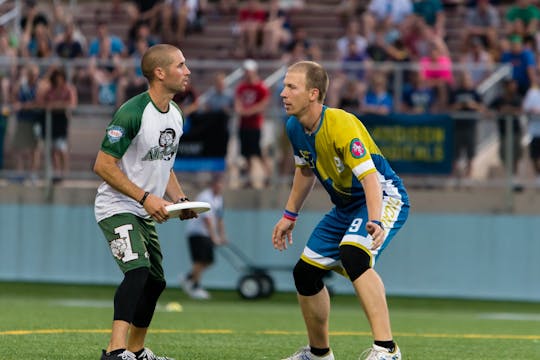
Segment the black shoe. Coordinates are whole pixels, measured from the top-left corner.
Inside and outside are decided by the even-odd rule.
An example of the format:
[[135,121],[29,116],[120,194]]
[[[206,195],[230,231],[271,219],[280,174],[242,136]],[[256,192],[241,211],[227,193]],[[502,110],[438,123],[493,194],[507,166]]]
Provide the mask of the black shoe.
[[[102,353],[101,360],[137,360],[137,358],[135,354],[127,350],[121,349],[113,351],[111,353],[107,353],[106,350],[102,350]],[[143,359],[145,358],[140,358]]]
[[136,359],[139,360],[175,360],[175,359],[167,357],[163,357],[155,355],[150,349],[146,348],[145,348],[139,353],[141,354],[136,355]]

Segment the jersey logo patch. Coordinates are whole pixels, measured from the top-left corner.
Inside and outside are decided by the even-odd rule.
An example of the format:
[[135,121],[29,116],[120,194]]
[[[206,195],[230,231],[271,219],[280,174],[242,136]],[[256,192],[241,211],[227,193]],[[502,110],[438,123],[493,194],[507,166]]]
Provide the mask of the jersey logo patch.
[[160,133],[157,146],[152,147],[142,159],[143,161],[164,160],[168,161],[172,159],[178,148],[178,144],[175,144],[176,134],[175,130],[171,128],[168,128],[163,131],[160,131]]
[[362,142],[357,138],[356,138],[351,141],[350,146],[350,151],[353,157],[359,159],[357,158],[362,158],[366,153],[365,147],[364,146]]
[[117,142],[124,136],[125,132],[124,128],[115,125],[108,128],[107,129],[106,134],[108,139],[110,143],[115,143]]

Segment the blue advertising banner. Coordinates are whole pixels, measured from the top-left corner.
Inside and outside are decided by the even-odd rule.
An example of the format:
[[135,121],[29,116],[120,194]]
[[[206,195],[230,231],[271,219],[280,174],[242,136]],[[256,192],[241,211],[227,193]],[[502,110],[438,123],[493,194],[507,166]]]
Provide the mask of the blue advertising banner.
[[400,174],[450,174],[452,169],[454,146],[454,121],[449,115],[427,115],[390,114],[386,116],[374,115],[356,115],[369,131],[385,157],[387,158],[394,170]]

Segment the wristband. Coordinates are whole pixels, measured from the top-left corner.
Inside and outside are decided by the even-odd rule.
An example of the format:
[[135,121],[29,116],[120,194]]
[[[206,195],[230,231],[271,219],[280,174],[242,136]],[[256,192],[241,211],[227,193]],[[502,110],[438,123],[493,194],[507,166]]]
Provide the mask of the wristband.
[[183,198],[179,198],[176,203],[180,203],[189,201],[190,200],[186,197],[181,197]]
[[146,191],[143,196],[139,201],[139,204],[142,205],[143,205],[145,201],[149,194],[149,193],[150,192]]
[[369,221],[377,225],[383,230],[384,230],[384,228],[382,222],[378,220],[371,220]]
[[291,221],[296,221],[297,217],[298,217],[298,213],[292,212],[285,209],[283,215],[283,217]]

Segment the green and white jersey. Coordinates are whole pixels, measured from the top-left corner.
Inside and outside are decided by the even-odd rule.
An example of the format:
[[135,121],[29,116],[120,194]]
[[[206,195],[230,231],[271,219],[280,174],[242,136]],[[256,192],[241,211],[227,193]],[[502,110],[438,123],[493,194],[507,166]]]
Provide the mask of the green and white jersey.
[[[183,116],[181,111],[175,103],[171,100],[168,112],[161,112],[153,103],[147,91],[130,99],[116,111],[112,121],[106,129],[106,134],[101,146],[102,151],[119,159],[119,167],[131,181],[144,190],[161,197],[164,196],[179,145],[179,140],[183,132]],[[98,222],[113,215],[121,213],[130,213],[145,218],[150,217],[145,209],[135,200],[117,191],[104,181],[98,188],[95,203],[95,217]]]

